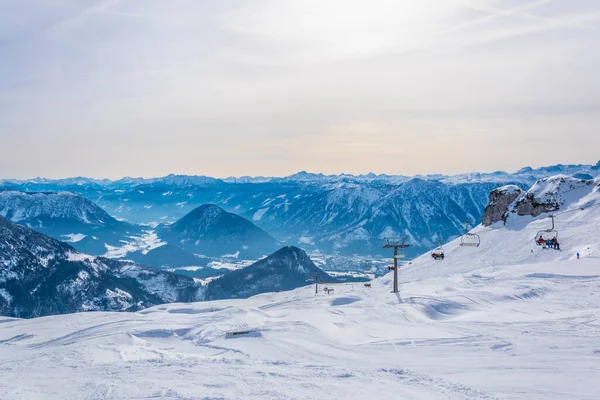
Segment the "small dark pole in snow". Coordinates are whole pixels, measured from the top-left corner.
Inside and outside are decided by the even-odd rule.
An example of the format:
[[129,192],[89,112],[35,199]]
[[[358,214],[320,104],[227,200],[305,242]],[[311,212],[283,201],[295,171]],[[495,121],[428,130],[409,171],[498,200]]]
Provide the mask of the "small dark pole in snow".
[[319,294],[318,293],[318,286],[319,282],[320,274],[314,274],[312,275],[310,280],[314,282],[315,284],[315,295]]
[[398,293],[398,259],[405,256],[399,254],[399,250],[403,250],[410,246],[407,244],[405,244],[407,237],[405,236],[402,238],[390,237],[385,239],[386,241],[383,247],[385,249],[390,248],[394,248],[394,266],[388,269],[393,269],[394,273],[394,280],[393,289],[392,293]]

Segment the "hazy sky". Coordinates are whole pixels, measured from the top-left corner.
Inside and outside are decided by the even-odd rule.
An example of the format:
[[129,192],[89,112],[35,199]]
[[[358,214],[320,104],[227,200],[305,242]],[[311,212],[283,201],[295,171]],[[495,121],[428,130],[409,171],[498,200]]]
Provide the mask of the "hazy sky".
[[154,176],[176,173],[218,176],[241,175],[286,175],[302,170],[329,173],[377,173],[404,174],[507,170],[558,163],[594,163],[600,159],[600,1],[596,0],[206,0],[3,0],[0,9],[0,177],[62,177],[80,175],[99,177]]

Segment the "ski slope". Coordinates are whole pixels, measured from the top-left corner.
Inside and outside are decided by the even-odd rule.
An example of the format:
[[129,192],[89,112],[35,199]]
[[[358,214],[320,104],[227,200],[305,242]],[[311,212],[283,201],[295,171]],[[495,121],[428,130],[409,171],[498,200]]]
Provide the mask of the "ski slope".
[[[600,399],[600,207],[589,207],[598,197],[597,187],[580,193],[570,192],[555,219],[563,251],[542,249],[534,244],[535,233],[549,225],[549,218],[510,215],[506,226],[477,227],[482,243],[479,248],[462,248],[458,239],[444,246],[447,259],[435,262],[427,253],[400,270],[400,294],[390,294],[392,274],[373,281],[371,289],[359,284],[335,284],[333,294],[314,293],[314,285],[288,292],[263,294],[248,299],[159,306],[136,313],[86,313],[21,320],[0,317],[0,399],[236,399],[245,398],[278,399],[316,398],[341,399]],[[226,335],[239,329],[253,332],[237,336]]]

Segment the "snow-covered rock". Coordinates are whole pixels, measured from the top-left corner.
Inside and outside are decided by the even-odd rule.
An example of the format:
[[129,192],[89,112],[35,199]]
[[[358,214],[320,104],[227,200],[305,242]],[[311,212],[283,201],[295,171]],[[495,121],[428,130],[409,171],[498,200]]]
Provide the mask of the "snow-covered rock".
[[524,191],[516,185],[507,185],[502,187],[495,189],[490,193],[489,202],[484,211],[482,222],[483,226],[489,226],[496,222],[503,220],[504,221],[511,205],[516,198]]

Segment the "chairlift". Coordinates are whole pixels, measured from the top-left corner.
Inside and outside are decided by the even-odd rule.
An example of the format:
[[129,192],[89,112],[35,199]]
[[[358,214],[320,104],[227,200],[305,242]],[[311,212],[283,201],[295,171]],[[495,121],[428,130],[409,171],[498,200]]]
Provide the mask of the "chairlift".
[[554,220],[555,216],[556,215],[552,214],[548,217],[551,218],[552,224],[551,228],[543,230],[538,231],[536,235],[534,240],[537,245],[541,245],[545,243],[541,240],[553,239],[552,238],[558,239],[558,232],[555,228],[555,224]]
[[465,228],[465,232],[461,237],[461,239],[460,246],[475,247],[479,247],[481,240],[480,242],[480,237],[478,234],[472,233],[469,232],[469,226],[470,222],[468,219],[466,222]]
[[437,261],[438,260],[443,260],[445,257],[443,245],[442,246],[443,241],[440,235],[439,242],[439,246],[433,249],[431,253],[432,258]]

